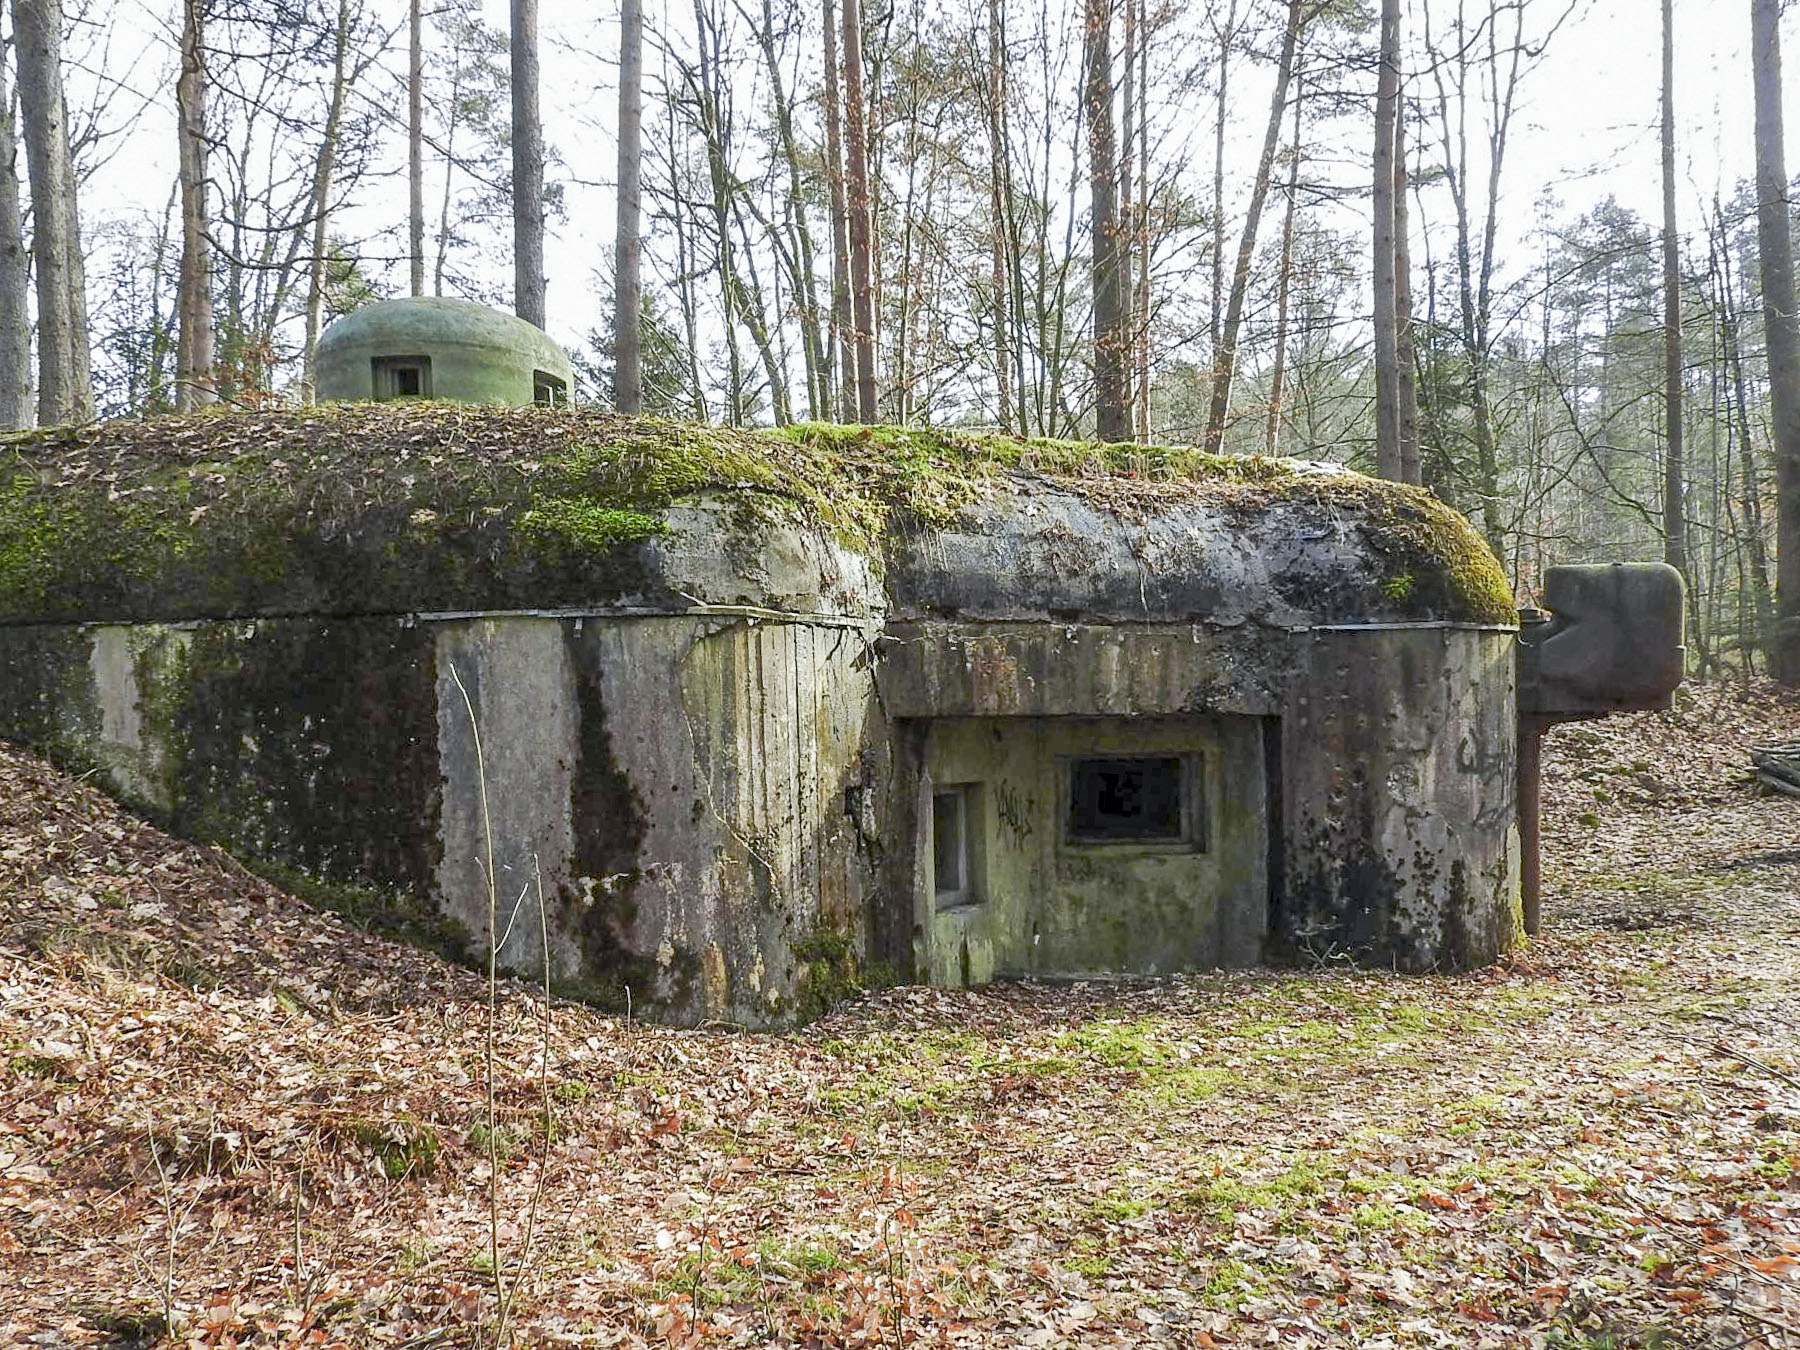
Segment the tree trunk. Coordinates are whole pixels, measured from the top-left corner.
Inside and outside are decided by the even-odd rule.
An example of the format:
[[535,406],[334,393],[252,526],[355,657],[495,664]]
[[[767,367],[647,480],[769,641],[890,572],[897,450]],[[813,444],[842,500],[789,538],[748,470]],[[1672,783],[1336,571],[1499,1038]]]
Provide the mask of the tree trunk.
[[30,357],[30,321],[28,309],[29,261],[23,237],[20,183],[17,175],[15,130],[11,96],[6,80],[6,62],[0,53],[0,430],[18,430],[32,425],[32,399]]
[[1760,485],[1748,403],[1735,287],[1731,271],[1730,241],[1716,197],[1714,207],[1719,299],[1720,338],[1735,406],[1740,466],[1738,474],[1749,558],[1748,567],[1754,619],[1754,645],[1765,653],[1765,665],[1769,664],[1769,646],[1773,630],[1773,609]]
[[823,22],[825,79],[824,84],[827,175],[832,243],[831,359],[835,380],[835,417],[844,422],[857,421],[855,381],[856,359],[849,276],[849,242],[839,82],[839,38],[837,8],[833,0],[824,0]]
[[423,21],[421,0],[410,0],[409,19],[408,112],[409,182],[409,230],[410,294],[416,298],[424,294],[425,265],[424,252],[424,188],[422,92],[423,78]]
[[322,326],[325,272],[328,263],[330,199],[348,84],[347,62],[351,20],[348,0],[339,0],[333,55],[333,71],[330,100],[314,169],[311,200],[312,239],[309,269],[303,353],[303,379],[309,400],[314,396],[314,362],[319,333]]
[[206,0],[183,0],[179,74],[176,86],[178,129],[178,166],[181,202],[182,246],[177,299],[178,319],[176,409],[184,412],[216,400],[213,372],[215,336],[211,288],[212,280],[206,195],[208,166],[204,29]]
[[1376,473],[1385,479],[1404,480],[1399,433],[1398,355],[1395,230],[1395,137],[1399,105],[1399,0],[1382,0],[1380,16],[1379,67],[1374,123],[1373,183],[1373,299]]
[[1226,215],[1224,197],[1226,138],[1228,123],[1228,81],[1231,50],[1237,36],[1236,23],[1238,0],[1230,0],[1223,28],[1219,31],[1219,66],[1215,104],[1211,287],[1211,302],[1209,314],[1209,350],[1215,358],[1221,344],[1222,322],[1226,299],[1224,275],[1224,259],[1226,243]]
[[83,261],[62,74],[60,0],[13,0],[21,112],[31,185],[34,262],[38,308],[39,384],[38,419],[42,425],[91,420],[95,412],[90,374]]
[[1138,194],[1134,211],[1133,227],[1137,272],[1133,293],[1132,335],[1133,339],[1133,375],[1135,435],[1140,442],[1150,441],[1150,366],[1151,260],[1149,152],[1149,63],[1150,29],[1146,0],[1125,0],[1138,11],[1137,149],[1136,153]]
[[772,225],[767,232],[775,240],[778,257],[788,273],[801,328],[802,351],[807,381],[808,417],[816,419],[824,416],[830,399],[824,383],[827,362],[816,288],[814,243],[807,214],[802,148],[794,130],[793,103],[787,90],[775,39],[775,24],[772,0],[763,0],[759,38],[769,79],[776,131],[788,177],[782,222],[790,241],[784,248]]
[[1087,47],[1085,112],[1088,134],[1090,184],[1096,438],[1105,444],[1130,439],[1124,371],[1125,308],[1122,270],[1118,254],[1117,173],[1110,43],[1112,0],[1086,0],[1085,37]]
[[541,329],[545,322],[546,287],[544,253],[544,152],[540,114],[537,0],[511,0],[512,203],[514,225],[515,313]]
[[871,206],[866,137],[867,117],[863,88],[860,0],[843,0],[843,57],[850,256],[850,283],[856,356],[855,368],[856,420],[873,424],[877,419],[874,295],[872,281],[872,256]]
[[1118,158],[1114,261],[1118,269],[1120,306],[1119,335],[1120,385],[1124,407],[1125,439],[1135,439],[1134,359],[1136,348],[1133,320],[1136,310],[1134,258],[1139,245],[1135,225],[1135,189],[1134,168],[1139,30],[1137,0],[1123,0],[1124,11],[1120,111],[1120,140]]
[[1783,685],[1800,686],[1800,318],[1797,314],[1782,125],[1782,97],[1779,34],[1780,0],[1752,0],[1752,43],[1759,240],[1772,412],[1773,449],[1777,479],[1777,559],[1775,632],[1772,639],[1772,673]]
[[1685,512],[1680,261],[1676,209],[1674,90],[1674,52],[1672,0],[1662,0],[1662,103],[1661,138],[1663,227],[1662,232],[1666,447],[1663,501],[1665,561],[1686,575],[1688,571]]
[[1273,341],[1273,358],[1265,433],[1264,453],[1272,457],[1279,453],[1286,371],[1297,201],[1302,153],[1302,126],[1304,85],[1301,81],[1292,100],[1293,128],[1279,267],[1276,323]]
[[1394,239],[1396,392],[1398,397],[1397,424],[1402,481],[1418,486],[1422,483],[1414,324],[1413,320],[1410,253],[1409,184],[1406,103],[1403,91],[1396,105],[1394,145]]
[[1235,372],[1236,350],[1261,212],[1266,201],[1304,18],[1305,0],[1289,0],[1276,83],[1252,194],[1238,248],[1229,299],[1213,368],[1211,397],[1204,447],[1210,453],[1220,453]]
[[991,311],[999,427],[1005,432],[1013,428],[1012,359],[1009,349],[1011,288],[1006,205],[1006,181],[1009,169],[1007,145],[1003,121],[1007,87],[1001,11],[1003,0],[988,0],[986,120],[989,146],[991,239]]
[[619,413],[634,414],[642,410],[641,343],[641,145],[643,21],[641,0],[623,0],[621,11],[614,328],[615,370],[614,405]]

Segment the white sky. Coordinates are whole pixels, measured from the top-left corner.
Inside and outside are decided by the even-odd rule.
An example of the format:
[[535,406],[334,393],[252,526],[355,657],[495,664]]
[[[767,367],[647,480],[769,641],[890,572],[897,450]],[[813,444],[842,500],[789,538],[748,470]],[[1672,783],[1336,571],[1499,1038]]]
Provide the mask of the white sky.
[[[1660,217],[1659,116],[1660,44],[1658,0],[1587,0],[1582,13],[1561,32],[1527,83],[1503,182],[1505,236],[1517,246],[1533,227],[1538,198],[1549,187],[1559,203],[1552,218],[1565,220],[1611,194],[1648,221]],[[616,50],[616,2],[554,3],[543,4],[544,114],[549,137],[563,153],[568,172],[595,185],[566,184],[567,215],[548,241],[549,328],[563,342],[577,346],[598,322],[591,280],[612,249],[615,90],[612,62],[572,52],[573,46],[606,56]],[[1697,229],[1715,191],[1726,195],[1752,168],[1748,39],[1750,0],[1675,0],[1680,195],[1684,229]],[[91,180],[83,206],[89,219],[116,209],[162,210],[173,171],[173,91],[165,84],[133,132],[130,145]],[[1784,21],[1789,171],[1800,169],[1800,18],[1792,14]],[[165,29],[147,17],[171,6],[148,0],[134,25],[121,20],[112,42],[116,52],[142,39],[158,44]],[[1267,92],[1245,88],[1243,142],[1259,139]],[[370,188],[382,201],[364,210],[404,211],[404,185]],[[170,63],[152,56],[139,63],[133,83],[153,85]],[[486,0],[489,21],[505,30],[507,0]],[[1210,126],[1210,101],[1202,99],[1194,118]],[[1429,0],[1435,12],[1446,12],[1453,0]],[[510,264],[497,258],[496,275],[510,277]],[[1546,8],[1562,0],[1534,0]],[[648,6],[653,23],[661,6]]]

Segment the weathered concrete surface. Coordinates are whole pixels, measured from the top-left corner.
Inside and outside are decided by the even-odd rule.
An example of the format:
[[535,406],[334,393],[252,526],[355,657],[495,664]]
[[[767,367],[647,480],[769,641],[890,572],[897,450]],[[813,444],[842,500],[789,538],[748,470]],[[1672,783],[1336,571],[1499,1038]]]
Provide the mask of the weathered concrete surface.
[[534,400],[534,372],[542,371],[560,380],[565,391],[573,386],[568,354],[541,330],[516,316],[465,300],[417,297],[384,301],[364,307],[330,324],[320,335],[315,364],[317,397],[322,401],[370,399],[376,397],[371,362],[378,358],[428,357],[430,361],[430,396],[438,400],[530,406]]
[[[1256,718],[1192,716],[1142,719],[1010,717],[938,720],[930,727],[921,810],[936,787],[970,783],[975,830],[984,846],[975,851],[972,903],[942,907],[932,892],[929,867],[922,868],[914,905],[919,944],[915,967],[934,984],[984,983],[996,977],[1145,974],[1254,964],[1261,956],[1268,915],[1268,829],[1261,726]],[[1179,842],[1075,842],[1066,832],[1068,765],[1078,756],[1182,756],[1191,775],[1193,837]]]
[[1270,716],[1282,711],[1292,672],[1295,633],[1256,624],[1227,627],[1196,623],[1024,623],[927,621],[889,624],[879,675],[885,707],[896,718],[1019,716],[1131,716],[1211,712]]
[[[1280,861],[1275,875],[1254,873],[1267,902],[1263,916],[1235,911],[1215,963],[1238,961],[1267,936],[1289,951],[1336,952],[1383,966],[1461,968],[1490,961],[1519,939],[1512,633],[1455,625],[1273,629],[1264,626],[936,623],[894,626],[881,676],[884,707],[896,718],[1115,719],[1100,726],[1133,728],[1151,754],[1155,729],[1181,714],[1190,725],[1259,719],[1267,741],[1255,751],[1255,782],[1274,785]],[[948,970],[941,953],[961,939],[932,938],[933,975]],[[987,941],[978,931],[970,949],[978,967]],[[986,919],[966,915],[959,923],[979,929]],[[1239,791],[1229,800],[1256,803],[1259,797]],[[1118,744],[1102,732],[1094,744]]]
[[784,614],[871,617],[886,613],[878,560],[844,545],[797,502],[768,494],[706,491],[674,504],[663,514],[667,530],[641,544],[648,581],[643,591],[626,602],[678,611],[698,604],[760,608]]
[[1529,624],[1521,636],[1519,705],[1523,713],[1568,718],[1669,706],[1668,700],[1683,679],[1684,582],[1678,570],[1663,563],[1615,564],[1550,566],[1544,576],[1541,599],[1550,612],[1546,621]]
[[1431,549],[1478,548],[1462,519],[1397,529],[1329,500],[1325,490],[1352,477],[1340,471],[1319,471],[1320,497],[1299,492],[1252,502],[1227,497],[1109,505],[1062,486],[1020,476],[1003,492],[975,504],[962,520],[944,528],[900,537],[890,547],[889,578],[895,619],[1205,622],[1222,627],[1254,622],[1282,628],[1324,623],[1392,621],[1489,621]]
[[[983,480],[970,508],[948,524],[831,514],[803,494],[709,486],[635,513],[631,499],[536,498],[470,490],[452,527],[400,499],[316,515],[293,493],[295,533],[254,573],[185,585],[227,554],[171,545],[171,572],[123,567],[104,599],[157,623],[0,623],[0,733],[81,764],[182,831],[340,879],[377,883],[429,899],[482,949],[495,932],[504,966],[579,993],[672,1020],[777,1025],[804,1018],[869,974],[957,983],[1007,975],[1076,976],[1246,964],[1271,954],[1342,952],[1383,967],[1457,967],[1489,960],[1516,939],[1512,631],[1472,620],[1497,606],[1490,557],[1459,571],[1479,539],[1439,505],[1330,473],[1177,490],[1125,480],[1099,492],[1009,469]],[[1070,764],[1103,755],[1178,758],[1204,810],[1193,838],[1127,843],[1066,838]],[[932,881],[932,790],[940,782],[970,786],[983,881],[969,904],[941,906]],[[0,613],[68,617],[78,572],[39,569],[31,554]],[[561,533],[534,533],[559,501]]]
[[1516,809],[1516,721],[1513,696],[1513,635],[1467,630],[1367,630],[1311,633],[1300,643],[1281,738],[1285,870],[1281,936],[1304,952],[1347,954],[1400,969],[1465,968],[1490,962],[1520,939],[1519,850]]
[[476,957],[496,931],[503,969],[540,976],[547,936],[555,986],[680,1020],[716,1019],[771,1026],[823,1008],[869,959],[871,907],[889,863],[876,832],[892,779],[869,660],[871,631],[852,621],[771,623],[752,618],[492,615],[467,618],[69,627],[56,633],[0,627],[0,662],[37,671],[39,688],[4,730],[95,768],[111,790],[187,834],[218,841],[246,856],[301,865],[329,878],[376,883],[426,896],[469,934]]
[[582,955],[556,902],[571,893],[573,845],[571,810],[575,777],[581,767],[575,675],[562,623],[555,619],[498,617],[434,624],[436,741],[442,788],[437,824],[439,855],[433,886],[445,910],[483,945],[497,934],[500,965],[519,972],[543,971],[548,940],[550,976],[557,985],[584,975]]

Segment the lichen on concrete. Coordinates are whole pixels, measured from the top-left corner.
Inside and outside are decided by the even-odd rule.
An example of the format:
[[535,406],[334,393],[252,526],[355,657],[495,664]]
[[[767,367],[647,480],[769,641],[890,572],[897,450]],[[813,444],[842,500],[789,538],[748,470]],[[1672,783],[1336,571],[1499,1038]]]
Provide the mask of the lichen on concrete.
[[947,529],[980,505],[1007,502],[1032,483],[1123,519],[1147,522],[1177,508],[1206,502],[1243,520],[1245,528],[1275,506],[1313,505],[1356,527],[1389,572],[1371,585],[1363,607],[1479,622],[1509,622],[1512,603],[1498,565],[1471,525],[1426,492],[1280,459],[1207,455],[1190,449],[1021,439],[990,433],[804,423],[770,432],[717,428],[582,409],[497,408],[406,402],[250,412],[225,412],[36,430],[0,438],[0,618],[29,621],[368,612],[593,603],[655,591],[653,544],[672,505],[711,490],[787,498],[844,546],[878,559],[891,537]]

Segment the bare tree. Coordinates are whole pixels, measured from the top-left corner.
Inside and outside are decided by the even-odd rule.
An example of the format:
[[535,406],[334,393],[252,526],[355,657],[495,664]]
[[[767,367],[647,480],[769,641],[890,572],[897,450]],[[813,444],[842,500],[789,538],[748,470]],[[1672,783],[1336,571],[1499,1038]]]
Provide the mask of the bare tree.
[[21,112],[31,186],[33,230],[32,253],[36,273],[39,373],[38,420],[43,425],[90,420],[94,414],[85,303],[85,283],[67,111],[63,85],[61,43],[62,9],[60,0],[12,0]]
[[208,146],[206,118],[205,36],[206,0],[183,0],[180,45],[180,71],[176,86],[179,180],[181,204],[182,247],[177,296],[178,323],[176,409],[185,412],[217,399],[213,385],[214,323],[212,296],[212,264],[207,207]]
[[310,211],[312,231],[302,359],[304,384],[310,399],[314,385],[314,358],[323,317],[325,274],[329,262],[328,228],[331,212],[332,188],[347,96],[350,88],[367,64],[352,70],[349,63],[354,27],[360,16],[360,6],[353,13],[349,0],[339,0],[332,42],[332,65],[326,113],[313,171]]
[[839,84],[839,21],[835,0],[823,0],[825,153],[831,235],[831,364],[837,395],[832,414],[842,421],[856,421],[855,367],[856,361],[849,275],[849,230],[844,167],[841,100]]
[[1672,0],[1662,0],[1662,82],[1661,133],[1663,221],[1662,234],[1666,443],[1663,506],[1666,563],[1687,574],[1688,567],[1686,540],[1682,384],[1681,283],[1676,208],[1674,90],[1674,46]]
[[1289,0],[1276,78],[1264,140],[1234,267],[1230,295],[1213,364],[1211,393],[1204,447],[1215,454],[1221,449],[1235,372],[1237,345],[1261,213],[1267,197],[1300,36],[1308,18],[1307,0]]
[[997,401],[997,420],[1003,431],[1013,427],[1013,375],[1009,341],[1013,320],[1009,304],[1012,291],[1012,271],[1007,204],[1010,169],[1006,119],[1007,80],[1003,28],[1003,0],[988,0],[986,44],[987,67],[984,91],[989,160],[988,180],[990,225],[991,307]]
[[424,244],[423,19],[421,0],[409,0],[408,118],[409,245],[409,272],[410,294],[415,297],[423,296],[425,280]]
[[1085,116],[1087,124],[1090,175],[1096,436],[1103,442],[1126,441],[1130,436],[1125,379],[1126,316],[1123,267],[1120,260],[1117,191],[1118,174],[1113,103],[1113,77],[1110,44],[1112,6],[1109,0],[1086,0],[1085,22],[1086,64]]
[[544,194],[544,146],[540,113],[537,0],[511,0],[511,68],[515,313],[541,329],[545,324],[546,288],[544,252],[545,215]]
[[1797,314],[1782,123],[1782,95],[1779,26],[1780,0],[1751,0],[1758,228],[1772,413],[1773,450],[1777,475],[1777,560],[1775,632],[1772,636],[1772,674],[1783,684],[1800,687],[1800,318]]
[[1263,453],[1273,456],[1279,453],[1281,425],[1287,378],[1288,334],[1292,293],[1294,249],[1301,167],[1303,154],[1302,139],[1305,84],[1297,68],[1295,94],[1292,100],[1293,120],[1277,281],[1276,322],[1272,343],[1273,355]]
[[1399,434],[1398,350],[1396,292],[1395,136],[1399,110],[1399,0],[1382,0],[1380,15],[1379,66],[1375,107],[1372,200],[1373,230],[1373,300],[1376,473],[1383,478],[1398,480],[1404,475]]
[[1397,421],[1401,481],[1416,485],[1422,484],[1413,306],[1411,278],[1408,145],[1407,140],[1408,107],[1403,88],[1396,110],[1394,138],[1394,288]]
[[1216,353],[1221,343],[1221,328],[1226,300],[1225,278],[1226,216],[1224,197],[1226,146],[1228,129],[1230,60],[1234,44],[1238,41],[1238,0],[1229,0],[1222,26],[1216,19],[1216,6],[1212,6],[1218,51],[1217,80],[1215,92],[1211,270],[1211,302],[1209,312],[1209,346]]
[[867,137],[868,111],[863,88],[863,60],[860,0],[843,0],[843,81],[850,258],[850,281],[855,347],[856,420],[870,424],[877,420],[875,353],[875,315],[872,258],[871,203]]
[[[1452,268],[1456,299],[1455,337],[1459,345],[1474,457],[1468,488],[1486,538],[1498,556],[1507,557],[1508,501],[1503,485],[1501,431],[1494,406],[1495,288],[1502,179],[1512,124],[1524,78],[1577,7],[1577,0],[1485,0],[1468,11],[1459,4],[1441,41],[1433,38],[1431,5],[1418,8],[1434,95],[1431,101],[1432,133],[1441,158],[1435,166],[1453,208]],[[1481,146],[1486,162],[1473,163],[1472,142]],[[1548,13],[1548,20],[1528,33],[1527,22]]]
[[800,342],[805,369],[809,418],[823,417],[830,400],[824,381],[829,361],[816,284],[814,244],[807,209],[805,162],[811,149],[803,147],[795,126],[794,102],[789,93],[777,44],[776,13],[772,0],[762,0],[757,35],[769,82],[776,144],[786,171],[786,190],[779,198],[779,215],[773,214],[762,225],[779,263],[775,284],[785,275],[801,331]]
[[32,424],[32,397],[30,361],[30,322],[28,310],[29,267],[22,229],[20,181],[17,174],[15,129],[5,50],[0,48],[0,430],[16,430]]
[[615,408],[622,413],[638,413],[642,408],[640,237],[642,149],[641,144],[643,19],[641,0],[623,0],[621,15],[615,288]]

